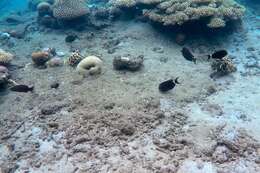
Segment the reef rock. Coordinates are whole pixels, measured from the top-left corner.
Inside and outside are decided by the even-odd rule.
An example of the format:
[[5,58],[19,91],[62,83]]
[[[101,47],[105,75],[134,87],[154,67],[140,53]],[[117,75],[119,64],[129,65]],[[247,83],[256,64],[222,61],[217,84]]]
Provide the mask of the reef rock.
[[76,70],[78,73],[84,76],[93,75],[97,75],[101,73],[102,69],[102,60],[99,58],[95,56],[89,56],[85,58],[77,65]]
[[5,66],[1,66],[0,64],[0,88],[4,85],[8,83],[8,81],[9,73],[7,72],[9,72],[7,68]]
[[56,67],[64,65],[63,64],[63,60],[60,58],[56,57],[51,59],[47,62],[48,67]]
[[0,50],[0,65],[9,65],[13,59],[14,55],[1,49]]
[[231,60],[231,59],[227,58],[229,57],[227,56],[221,59],[217,59],[212,62],[211,66],[213,71],[214,71],[211,75],[211,77],[218,76],[224,76],[237,71],[237,69],[235,65]]
[[117,56],[118,57],[115,57],[113,61],[113,65],[116,70],[123,70],[136,71],[140,69],[143,65],[143,60],[144,62],[143,56],[138,56],[137,58],[133,58]]
[[54,5],[53,6],[53,14],[55,18],[63,20],[70,20],[81,17],[87,14],[89,11],[87,7],[86,2],[83,0],[56,0]]
[[117,8],[131,8],[142,9],[143,15],[152,21],[166,25],[182,25],[187,22],[196,21],[196,20],[205,21],[206,26],[210,28],[220,28],[225,26],[227,21],[241,19],[244,14],[245,10],[243,6],[238,4],[236,1],[232,0],[149,0],[110,0],[110,4]]

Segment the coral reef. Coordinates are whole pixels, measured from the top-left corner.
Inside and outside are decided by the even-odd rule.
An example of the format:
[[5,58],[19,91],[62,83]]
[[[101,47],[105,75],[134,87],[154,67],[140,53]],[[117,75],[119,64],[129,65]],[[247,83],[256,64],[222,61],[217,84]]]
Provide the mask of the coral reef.
[[100,74],[102,69],[102,60],[95,56],[89,56],[85,58],[77,65],[76,70],[79,74],[84,75],[82,76],[95,75]]
[[231,73],[236,71],[237,69],[233,62],[228,57],[227,55],[226,57],[225,57],[221,59],[217,59],[212,62],[211,66],[214,71],[211,75],[212,77],[217,76],[222,76],[227,75]]
[[69,20],[81,17],[87,14],[89,11],[86,5],[85,1],[81,0],[56,0],[54,5],[53,6],[53,14],[55,18],[63,20]]
[[218,28],[225,27],[226,23],[231,20],[237,20],[242,18],[245,11],[245,8],[233,0],[150,0],[152,1],[146,0],[110,0],[110,4],[118,8],[132,8],[137,7],[143,10],[143,15],[148,18],[152,21],[160,23],[164,25],[182,25],[187,22],[199,20],[205,20],[207,27],[212,28]]
[[67,64],[73,67],[77,66],[82,59],[85,58],[80,54],[81,53],[77,50],[73,52],[70,56],[67,61]]
[[136,58],[130,58],[126,56],[127,57],[116,56],[113,61],[113,65],[116,70],[123,70],[136,71],[140,69],[143,65],[144,57],[141,55]]
[[41,66],[45,65],[45,64],[50,58],[50,54],[48,52],[42,51],[38,51],[40,52],[33,52],[31,56],[32,60],[36,66]]
[[5,51],[1,49],[0,50],[0,65],[6,65],[10,64],[10,63],[12,60],[14,56],[14,55]]

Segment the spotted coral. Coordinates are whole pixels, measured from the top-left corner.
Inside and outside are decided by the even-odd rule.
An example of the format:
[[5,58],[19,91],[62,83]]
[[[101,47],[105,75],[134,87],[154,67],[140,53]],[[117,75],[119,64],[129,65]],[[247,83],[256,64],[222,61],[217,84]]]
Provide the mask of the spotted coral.
[[146,0],[110,0],[110,4],[111,4],[117,8],[133,8],[137,7],[143,10],[143,15],[148,18],[152,21],[160,23],[164,25],[182,25],[187,22],[191,21],[200,20],[206,20],[206,25],[211,28],[216,28],[225,27],[227,22],[231,20],[237,20],[242,18],[246,9],[233,0],[150,0],[152,1]]
[[0,65],[6,65],[10,64],[13,59],[14,55],[1,49],[0,50]]
[[67,61],[67,64],[73,67],[77,66],[82,59],[84,59],[84,58],[77,49],[76,51],[71,54]]
[[56,0],[54,5],[53,6],[53,14],[55,18],[63,20],[69,20],[84,16],[85,15],[89,12],[89,11],[86,5],[84,0]]

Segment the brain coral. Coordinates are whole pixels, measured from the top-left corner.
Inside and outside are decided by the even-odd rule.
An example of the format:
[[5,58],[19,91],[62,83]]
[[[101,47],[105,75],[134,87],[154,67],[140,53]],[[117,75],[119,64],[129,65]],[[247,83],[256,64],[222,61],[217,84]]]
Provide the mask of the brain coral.
[[158,22],[164,25],[181,25],[187,22],[191,21],[204,19],[207,21],[206,23],[209,28],[217,28],[224,27],[227,21],[232,20],[236,20],[242,18],[246,9],[233,0],[110,0],[110,4],[115,7],[120,8],[130,8],[137,7],[143,9],[143,15],[153,21]]
[[84,0],[56,0],[54,5],[53,8],[53,13],[54,17],[58,19],[69,20],[83,16],[87,14],[88,13],[88,9]]
[[7,52],[1,49],[0,50],[0,65],[8,65],[12,60],[14,56],[13,55],[13,54]]
[[76,70],[78,73],[84,76],[92,75],[96,75],[101,73],[102,67],[102,60],[95,56],[89,56],[85,58],[77,65]]

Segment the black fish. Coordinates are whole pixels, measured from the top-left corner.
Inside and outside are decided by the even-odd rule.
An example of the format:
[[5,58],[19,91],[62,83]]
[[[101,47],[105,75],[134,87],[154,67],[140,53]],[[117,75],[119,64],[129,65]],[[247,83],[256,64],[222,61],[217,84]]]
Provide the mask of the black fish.
[[12,87],[11,86],[10,90],[16,92],[30,92],[28,91],[32,92],[34,88],[33,86],[21,85],[16,85]]
[[215,51],[212,55],[208,55],[208,59],[212,58],[213,59],[221,59],[228,55],[228,52],[225,50],[217,50],[219,51]]
[[163,82],[159,84],[159,90],[162,92],[166,92],[172,89],[177,85],[175,84],[180,84],[178,80],[178,76],[173,82],[173,79],[168,80]]
[[70,43],[71,43],[77,39],[79,37],[77,35],[73,34],[67,36],[66,35],[65,42]]
[[194,56],[191,52],[187,47],[183,47],[182,51],[181,51],[184,58],[189,61],[193,61],[196,65],[196,58],[194,58]]

